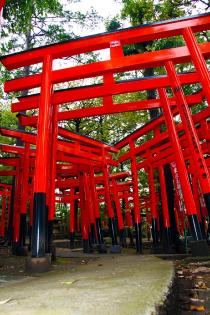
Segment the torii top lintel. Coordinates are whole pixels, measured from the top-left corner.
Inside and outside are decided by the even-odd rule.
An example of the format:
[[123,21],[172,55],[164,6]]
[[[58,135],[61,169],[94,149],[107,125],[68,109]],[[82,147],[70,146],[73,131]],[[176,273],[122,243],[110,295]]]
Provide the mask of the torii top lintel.
[[67,41],[33,49],[1,57],[0,60],[8,70],[10,70],[37,63],[42,62],[45,55],[51,55],[53,59],[60,58],[77,54],[108,48],[114,43],[119,42],[123,45],[131,44],[131,43],[147,41],[170,36],[175,36],[181,34],[183,29],[187,27],[192,28],[193,32],[197,32],[201,30],[207,30],[210,26],[210,16],[208,12],[207,14],[202,14],[202,15],[187,17],[180,19],[176,19],[170,20],[133,27],[112,32],[93,35],[84,37],[74,40]]

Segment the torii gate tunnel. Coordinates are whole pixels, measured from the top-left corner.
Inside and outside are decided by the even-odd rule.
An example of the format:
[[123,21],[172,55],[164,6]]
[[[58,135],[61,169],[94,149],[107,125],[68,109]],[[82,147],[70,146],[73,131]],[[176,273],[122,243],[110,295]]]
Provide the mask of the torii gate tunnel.
[[[68,154],[72,155],[69,161],[76,165],[85,164],[92,168],[88,175],[78,167],[79,189],[70,196],[72,206],[79,197],[81,205],[86,203],[78,193],[87,188],[89,180],[96,172],[103,173],[104,187],[103,193],[106,200],[111,227],[113,217],[112,202],[109,196],[111,190],[116,192],[117,186],[110,178],[110,166],[115,164],[110,154],[125,148],[118,162],[130,161],[132,178],[132,191],[126,190],[126,184],[120,190],[128,204],[129,194],[132,192],[137,252],[141,252],[141,200],[139,196],[138,169],[144,169],[148,176],[150,198],[145,201],[151,210],[153,233],[153,243],[157,239],[158,199],[154,184],[154,170],[158,170],[164,226],[166,234],[171,226],[168,206],[167,183],[164,172],[166,164],[170,165],[174,183],[176,200],[184,199],[184,206],[194,240],[198,241],[203,240],[201,225],[202,217],[210,216],[210,210],[209,139],[210,95],[210,76],[206,61],[210,55],[210,42],[197,43],[196,34],[210,29],[210,13],[175,20],[165,21],[77,39],[1,57],[1,62],[10,71],[27,66],[42,64],[40,73],[7,81],[5,85],[5,92],[9,93],[29,90],[29,95],[19,97],[17,102],[11,106],[13,112],[21,112],[34,109],[38,109],[33,116],[19,115],[19,120],[23,126],[31,126],[37,129],[37,134],[23,133],[1,130],[2,134],[21,138],[25,144],[25,153],[33,162],[33,206],[31,255],[35,258],[46,256],[46,227],[54,220],[56,176],[59,167],[56,161],[67,161]],[[159,108],[162,114],[119,142],[113,147],[104,144],[96,145],[86,138],[86,146],[93,147],[89,152],[78,147],[84,144],[82,138],[74,140],[77,144],[71,145],[59,139],[58,135],[71,140],[71,136],[58,126],[59,122],[73,119],[133,111],[142,111],[154,109]],[[111,54],[107,60],[72,66],[55,70],[56,60],[97,51],[108,49]],[[158,42],[162,39],[175,37],[180,35],[180,47],[160,49],[155,51],[125,55],[124,48],[130,45],[146,42]],[[116,75],[147,68],[161,68],[163,75],[130,79],[118,80]],[[115,96],[121,94],[150,91],[155,90],[158,98],[148,99],[140,99],[134,102],[118,103]],[[65,89],[61,89],[59,84],[80,82],[77,80],[99,78],[99,84],[78,86]],[[75,108],[79,101],[86,100],[100,98],[101,104],[95,107]],[[177,65],[183,65],[187,63],[193,65],[193,71],[182,73],[177,71]],[[192,94],[187,94],[185,87],[200,84],[200,90]],[[152,131],[152,137],[140,146],[136,140]],[[190,108],[202,103],[204,105],[194,114]],[[94,218],[87,220],[87,210],[83,215],[84,221],[94,223]],[[62,104],[70,103],[70,110],[64,110]],[[124,228],[119,210],[118,221],[122,223],[119,229]],[[31,144],[37,145],[34,153],[30,148]],[[114,231],[112,237],[113,244],[117,245],[115,237]],[[85,191],[84,195],[88,198],[90,192]],[[202,207],[206,210],[203,215],[200,211]],[[180,121],[173,119],[179,115]],[[71,187],[75,187],[73,183],[68,182]],[[34,88],[40,92],[34,94]],[[93,206],[98,208],[96,200]],[[87,241],[85,228],[83,232]],[[177,216],[182,214],[180,209]],[[91,218],[91,209],[88,214]],[[99,219],[100,215],[95,216]]]

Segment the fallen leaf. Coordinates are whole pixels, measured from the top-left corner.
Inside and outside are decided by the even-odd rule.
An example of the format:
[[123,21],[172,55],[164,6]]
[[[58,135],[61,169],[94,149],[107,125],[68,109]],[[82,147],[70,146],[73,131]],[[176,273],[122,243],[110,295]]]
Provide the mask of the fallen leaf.
[[71,285],[80,280],[73,280],[71,281],[65,281],[61,282],[62,284]]
[[199,267],[197,268],[193,270],[192,269],[192,273],[197,273],[201,272],[206,273],[210,272],[210,268],[204,267]]
[[208,289],[208,288],[205,282],[201,281],[200,281],[196,283],[195,284],[195,288],[200,289]]
[[202,305],[196,306],[198,305],[190,305],[190,310],[193,311],[201,311],[199,312],[204,311],[205,311],[205,307]]
[[11,298],[8,299],[0,301],[0,305],[2,305],[7,303],[12,300],[11,299]]

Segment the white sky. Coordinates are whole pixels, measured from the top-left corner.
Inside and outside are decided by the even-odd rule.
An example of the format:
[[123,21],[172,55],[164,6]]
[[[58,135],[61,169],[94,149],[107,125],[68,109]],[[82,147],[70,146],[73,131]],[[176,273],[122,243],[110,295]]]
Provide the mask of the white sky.
[[113,0],[81,0],[80,3],[75,3],[74,6],[79,10],[83,12],[85,12],[91,8],[92,7],[101,15],[107,18],[111,16],[113,16],[119,13],[120,13],[121,4],[120,3]]
[[[93,8],[98,14],[104,18],[104,20],[109,19],[109,20],[113,17],[119,14],[121,9],[122,5],[120,1],[110,0],[80,0],[80,2],[73,3],[69,5],[68,4],[68,9],[72,9],[74,11],[80,11],[81,13],[85,13]],[[86,35],[104,32],[105,30],[104,22],[103,22],[98,25],[97,25],[96,29],[92,30],[88,29],[88,30],[83,29],[81,30],[77,29],[81,32],[80,35],[84,36]],[[64,2],[66,4],[68,0],[63,0],[63,4]],[[125,24],[127,27],[128,25]]]
[[[102,16],[104,20],[109,19],[109,20],[120,13],[122,6],[121,0],[79,0],[79,2],[75,1],[75,3],[68,4],[68,9],[72,9],[74,11],[79,11],[82,13],[84,13],[91,10],[91,8],[94,8],[97,13]],[[102,23],[92,30],[88,29],[79,29],[77,25],[76,28],[77,29],[73,28],[77,31],[76,33],[81,36],[85,36],[87,35],[100,33],[105,31],[105,26],[103,21]],[[205,13],[204,12],[204,6],[200,1],[193,10],[193,14]],[[128,21],[123,21],[123,27],[129,27],[130,25]],[[67,4],[69,0],[60,0],[62,3]]]

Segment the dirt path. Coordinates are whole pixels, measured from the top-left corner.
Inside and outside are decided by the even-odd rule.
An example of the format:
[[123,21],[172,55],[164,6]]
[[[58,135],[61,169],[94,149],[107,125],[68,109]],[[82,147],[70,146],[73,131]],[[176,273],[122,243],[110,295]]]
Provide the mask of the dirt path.
[[171,261],[165,261],[153,256],[141,256],[124,254],[120,255],[108,255],[93,257],[84,257],[60,258],[53,267],[52,271],[44,274],[31,277],[23,272],[23,261],[22,257],[9,257],[5,262],[1,261],[0,279],[4,279],[0,287],[0,314],[9,315],[83,315],[89,314],[94,315],[147,315],[156,314],[156,306],[163,301],[172,280],[174,272],[173,265]]

